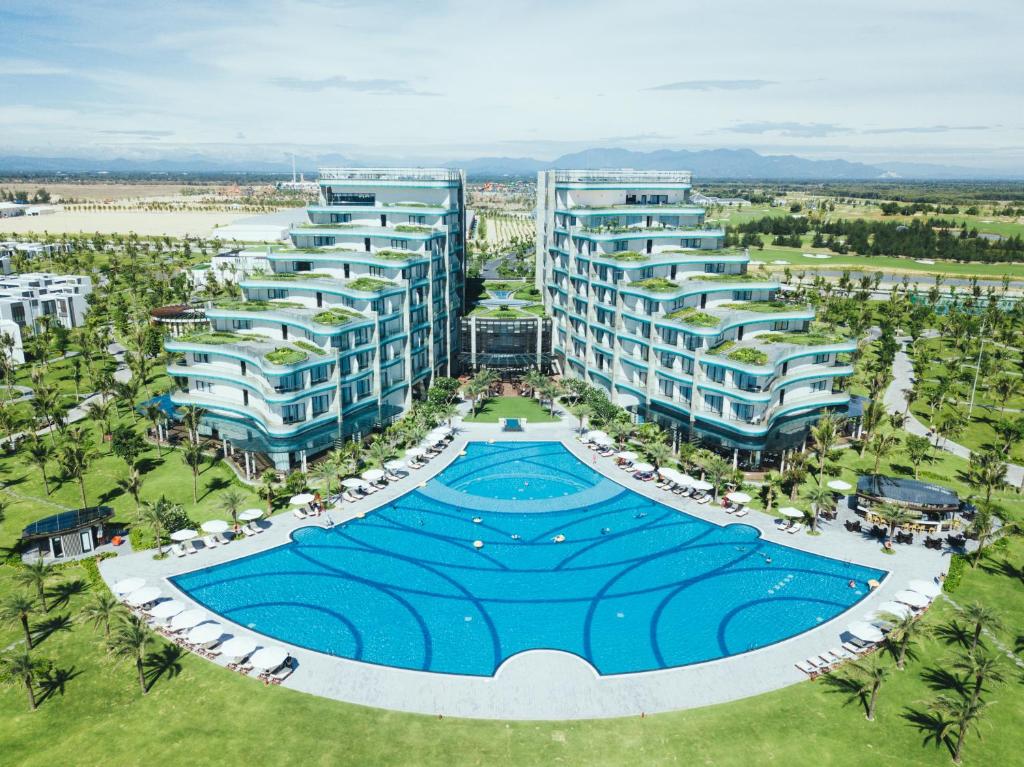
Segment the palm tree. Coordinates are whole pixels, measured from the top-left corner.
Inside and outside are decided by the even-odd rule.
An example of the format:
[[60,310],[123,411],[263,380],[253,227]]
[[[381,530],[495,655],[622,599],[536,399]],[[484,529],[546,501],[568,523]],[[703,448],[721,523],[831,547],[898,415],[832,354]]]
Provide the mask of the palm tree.
[[382,435],[375,435],[371,441],[367,453],[370,459],[371,463],[381,469],[384,467],[384,463],[394,457],[395,453],[393,445]]
[[150,637],[148,629],[138,616],[130,615],[117,629],[111,636],[110,647],[112,652],[116,655],[133,659],[135,663],[140,688],[145,696],[148,692],[144,671],[144,661]]
[[1002,453],[994,450],[990,450],[981,453],[971,452],[968,470],[968,482],[974,487],[985,489],[985,504],[990,504],[993,491],[1002,487],[1005,483],[1007,464]]
[[971,646],[969,650],[972,654],[976,651],[980,643],[982,631],[998,632],[1003,629],[1003,622],[999,613],[981,602],[973,602],[959,607],[958,612],[963,619],[973,626],[973,637]]
[[810,430],[811,441],[817,455],[818,465],[818,482],[820,486],[824,483],[824,475],[826,462],[834,449],[840,438],[842,423],[840,419],[829,414],[820,419]]
[[47,465],[54,455],[54,449],[51,443],[39,438],[37,434],[32,432],[28,435],[27,446],[27,450],[30,461],[40,470],[44,484],[46,494],[50,495],[50,490],[48,482]]
[[943,716],[942,726],[938,736],[944,740],[953,732],[957,732],[954,744],[952,757],[955,764],[960,764],[963,744],[968,731],[973,727],[977,732],[979,722],[989,704],[960,695],[953,696],[940,696],[930,704],[931,710]]
[[877,474],[879,470],[879,466],[881,459],[892,452],[899,444],[899,438],[894,434],[878,432],[871,437],[869,447],[875,459],[873,473]]
[[127,474],[121,477],[116,480],[117,487],[123,492],[128,493],[134,500],[136,507],[136,519],[138,519],[141,506],[140,501],[140,497],[143,481],[141,474],[137,468],[133,467],[128,470]]
[[529,371],[523,378],[522,382],[527,388],[531,390],[531,394],[539,392],[549,380],[547,376],[545,376],[539,371],[534,369]]
[[0,680],[6,683],[23,685],[27,693],[30,707],[33,711],[38,707],[34,689],[34,676],[43,670],[43,664],[32,658],[30,652],[26,650],[17,650],[5,655],[0,658]]
[[971,701],[976,703],[980,697],[985,682],[990,681],[998,683],[1004,681],[1003,662],[1001,656],[985,653],[980,648],[958,658],[953,665],[956,669],[965,673],[974,683],[973,688],[970,693]]
[[882,505],[881,509],[876,509],[875,513],[886,525],[888,529],[887,539],[891,543],[896,528],[906,524],[917,518],[903,507],[888,503]]
[[929,462],[935,459],[932,453],[932,446],[930,440],[926,437],[910,434],[904,435],[904,443],[906,454],[910,462],[914,469],[914,474],[915,480],[919,478],[919,470],[922,463]]
[[489,390],[489,384],[475,377],[465,384],[464,390],[465,396],[470,399],[471,405],[472,416],[475,417],[478,404],[479,397]]
[[193,502],[198,503],[198,476],[205,460],[202,446],[196,442],[192,442],[183,446],[180,453],[182,461],[190,468],[193,479]]
[[759,492],[761,499],[765,506],[765,512],[771,514],[773,506],[778,499],[781,493],[781,476],[778,472],[770,471],[765,475]]
[[18,569],[15,574],[16,581],[26,587],[35,589],[39,600],[44,612],[48,612],[45,596],[45,591],[48,581],[54,574],[53,568],[42,559],[38,559]]
[[1007,401],[1020,392],[1022,385],[1022,379],[1016,376],[1003,374],[996,379],[992,387],[999,399],[1000,403],[1000,413],[1005,412]]
[[860,684],[855,690],[855,694],[865,700],[866,719],[873,722],[878,695],[881,686],[888,675],[890,669],[876,656],[869,659],[864,659],[850,664],[856,675],[856,681]]
[[20,623],[24,634],[27,647],[32,650],[33,642],[29,625],[29,616],[35,608],[35,601],[23,594],[15,593],[10,595],[0,606],[0,619],[6,624],[13,624]]
[[549,414],[553,417],[557,397],[561,392],[561,388],[556,381],[548,379],[540,388],[540,392],[543,397],[547,398],[549,407]]
[[186,428],[189,440],[194,444],[198,443],[199,436],[198,431],[202,418],[205,416],[206,412],[203,408],[194,406],[187,406],[182,409],[181,422]]
[[241,493],[234,489],[230,489],[221,496],[221,508],[231,517],[234,530],[238,531],[238,520],[237,516],[241,507],[244,502],[244,497]]
[[606,424],[605,430],[608,434],[616,443],[620,450],[624,447],[625,443],[630,437],[635,429],[634,424],[624,419],[616,419]]
[[978,545],[972,560],[972,568],[976,568],[979,563],[985,548],[989,541],[995,538],[1000,537],[1018,529],[1018,524],[1009,522],[996,526],[997,519],[990,502],[979,503],[977,509],[968,529],[969,534],[977,540]]
[[882,403],[872,398],[864,408],[861,420],[862,436],[860,451],[859,456],[863,457],[867,448],[868,443],[879,425],[885,417],[885,409]]
[[657,467],[665,467],[672,459],[673,455],[670,447],[661,441],[653,441],[642,446],[642,449],[649,461]]
[[87,404],[86,410],[89,418],[100,426],[100,443],[102,444],[105,438],[111,435],[112,429],[111,423],[113,415],[113,403],[102,399]]
[[158,501],[146,504],[142,509],[141,522],[150,528],[154,533],[158,549],[158,557],[163,557],[162,542],[164,530],[164,515],[165,511],[170,504],[163,496]]
[[268,515],[273,513],[273,503],[276,497],[276,491],[277,475],[273,470],[267,469],[260,475],[260,485],[258,489],[258,494],[261,499],[266,499],[268,506]]
[[158,451],[158,457],[161,457],[161,444],[162,446],[161,434],[162,424],[167,420],[166,415],[161,407],[154,403],[151,403],[145,406],[145,418],[152,424]]
[[896,660],[896,665],[899,670],[904,670],[906,656],[909,649],[918,639],[926,637],[930,631],[928,625],[911,612],[902,616],[891,614],[883,614],[882,618],[891,625],[886,640]]
[[811,486],[804,494],[806,499],[811,502],[813,510],[808,516],[812,533],[816,530],[816,526],[819,514],[823,511],[831,511],[834,503],[834,493],[827,486],[819,483]]
[[583,401],[579,401],[572,405],[568,408],[570,413],[579,420],[579,432],[582,433],[584,428],[584,420],[593,414],[593,408],[587,403]]
[[86,443],[85,433],[80,428],[72,428],[67,431],[65,438],[60,448],[59,458],[62,469],[66,475],[75,479],[78,484],[83,508],[88,507],[84,478],[95,456],[94,452]]
[[711,454],[703,463],[702,467],[706,475],[706,477],[714,486],[713,492],[716,498],[721,489],[725,478],[732,472],[732,466],[727,460],[716,454]]
[[90,623],[95,627],[102,627],[105,639],[109,642],[111,635],[111,623],[114,619],[125,615],[125,608],[108,590],[94,595],[91,601],[85,604],[79,614],[79,620]]

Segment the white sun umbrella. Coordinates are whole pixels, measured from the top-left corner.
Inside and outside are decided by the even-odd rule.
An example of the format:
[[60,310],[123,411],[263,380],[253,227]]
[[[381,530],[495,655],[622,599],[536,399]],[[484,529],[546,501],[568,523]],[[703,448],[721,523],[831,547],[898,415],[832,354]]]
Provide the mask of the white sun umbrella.
[[622,451],[615,454],[615,458],[626,461],[635,461],[638,456],[637,453],[630,451]]
[[909,590],[903,590],[896,593],[893,597],[894,600],[912,606],[910,607],[921,608],[926,607],[930,602],[929,598],[915,591]]
[[852,489],[852,485],[844,481],[836,479],[828,482],[827,487],[834,490],[841,492],[847,491]]
[[301,493],[290,498],[290,505],[301,506],[309,503],[314,500],[314,495],[307,493]]
[[145,579],[138,577],[130,577],[119,581],[115,583],[113,589],[114,593],[120,596],[126,595],[144,586],[146,582]]
[[211,534],[217,534],[225,532],[229,526],[227,522],[223,520],[216,519],[214,520],[210,520],[202,523],[201,528],[204,532]]
[[603,439],[607,439],[608,437],[607,433],[603,431],[597,430],[590,430],[584,436],[585,441],[597,441]]
[[155,586],[145,586],[128,594],[124,600],[131,606],[139,606],[147,604],[154,601],[159,598],[161,593],[159,588]]
[[411,457],[420,457],[424,456],[426,452],[424,449],[418,447],[414,447],[406,450],[406,456]]
[[169,536],[171,540],[178,542],[182,542],[190,540],[194,538],[198,535],[197,530],[187,528],[172,532]]
[[610,446],[614,444],[614,440],[610,437],[606,435],[602,435],[598,434],[600,435],[594,437],[591,441],[598,445],[603,446]]
[[851,624],[847,628],[847,632],[859,639],[863,641],[872,643],[884,640],[884,635],[878,627],[866,621],[859,621]]
[[398,460],[387,461],[384,465],[385,469],[389,471],[399,471],[407,468],[405,462]]
[[244,636],[236,636],[228,640],[221,646],[222,654],[227,658],[241,658],[246,656],[253,652],[257,646],[257,642],[250,637]]
[[681,473],[679,479],[677,483],[684,486],[693,487],[694,483],[698,481],[693,477],[685,473]]
[[151,614],[154,618],[163,619],[169,619],[185,610],[185,605],[177,600],[171,599],[160,603],[152,609]]
[[452,433],[452,428],[446,425],[441,425],[433,429],[431,433],[438,433],[446,436]]
[[671,468],[667,467],[660,467],[657,472],[665,479],[676,484],[682,484],[683,480],[683,475]]
[[753,498],[744,492],[734,491],[727,494],[725,497],[732,502],[739,504],[744,504],[750,502]]
[[792,518],[801,518],[805,515],[802,511],[794,507],[782,507],[778,509],[779,513],[785,517]]
[[264,514],[264,510],[256,508],[250,508],[239,513],[238,518],[244,521],[250,521],[260,519]]
[[173,617],[171,621],[171,627],[176,630],[189,629],[198,625],[208,619],[205,611],[197,608],[193,608],[182,612]]
[[940,586],[933,581],[929,581],[917,579],[911,580],[908,584],[908,588],[913,591],[923,595],[931,600],[938,597],[942,590]]
[[284,648],[277,646],[269,646],[258,650],[250,657],[249,662],[254,668],[264,670],[276,668],[282,664],[288,656],[288,652]]
[[448,436],[447,432],[439,430],[436,430],[429,432],[426,438],[426,442],[432,444],[436,444],[442,441]]
[[648,463],[641,462],[633,464],[637,473],[645,473],[654,472],[655,468],[652,464]]
[[343,480],[341,484],[347,488],[356,488],[363,487],[367,484],[365,481],[357,477],[350,477]]
[[866,616],[866,619],[873,622],[879,619],[886,614],[902,618],[913,613],[912,609],[906,605],[895,601],[887,601],[878,605],[873,612]]
[[210,622],[197,625],[188,632],[187,639],[190,643],[203,645],[214,641],[220,638],[224,633],[222,624],[214,622]]
[[385,472],[379,469],[370,469],[363,472],[361,475],[362,479],[372,482],[377,481],[383,478],[385,474]]
[[712,483],[703,480],[695,479],[692,484],[693,488],[698,490],[705,491],[712,490],[714,486]]

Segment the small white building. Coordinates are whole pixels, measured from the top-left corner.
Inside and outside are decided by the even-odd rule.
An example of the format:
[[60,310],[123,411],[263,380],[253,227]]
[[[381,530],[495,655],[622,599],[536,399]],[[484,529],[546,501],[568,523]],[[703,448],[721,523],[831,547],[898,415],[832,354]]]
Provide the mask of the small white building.
[[288,236],[289,224],[264,223],[246,224],[238,223],[215,228],[210,236],[225,243],[233,241],[244,243],[255,243],[264,242],[283,243]]
[[45,316],[54,317],[59,324],[67,328],[81,326],[88,308],[86,297],[92,290],[91,277],[79,275],[59,275],[51,273],[26,273],[9,275],[0,278],[0,332],[10,335],[15,344],[9,351],[11,358],[18,364],[25,363],[22,328],[26,327],[39,328],[41,318]]
[[0,218],[4,218],[15,217],[25,215],[26,205],[6,201],[4,202],[0,202]]
[[263,248],[237,248],[220,252],[212,258],[210,263],[198,265],[192,268],[191,273],[194,289],[201,290],[206,286],[210,273],[214,274],[221,285],[227,282],[237,283],[245,278],[261,272],[268,273],[273,271],[268,257],[274,250],[268,246]]
[[64,243],[46,243],[9,240],[0,242],[0,256],[12,257],[18,254],[29,259],[56,255],[61,253],[70,252],[71,245]]

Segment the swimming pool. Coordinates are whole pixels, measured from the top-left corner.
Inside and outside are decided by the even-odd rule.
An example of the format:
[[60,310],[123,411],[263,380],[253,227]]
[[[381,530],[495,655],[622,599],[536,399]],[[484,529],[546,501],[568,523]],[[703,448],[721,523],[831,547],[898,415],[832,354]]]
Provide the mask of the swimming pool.
[[761,540],[755,528],[741,523],[720,527],[648,499],[598,474],[557,442],[469,443],[467,453],[429,482],[381,509],[332,529],[301,527],[288,545],[172,578],[178,588],[223,617],[286,643],[368,663],[425,671],[491,676],[504,660],[529,649],[555,649],[579,655],[604,675],[652,670],[696,663],[752,650],[806,631],[850,608],[867,594],[866,580],[883,578],[882,571],[815,555]]

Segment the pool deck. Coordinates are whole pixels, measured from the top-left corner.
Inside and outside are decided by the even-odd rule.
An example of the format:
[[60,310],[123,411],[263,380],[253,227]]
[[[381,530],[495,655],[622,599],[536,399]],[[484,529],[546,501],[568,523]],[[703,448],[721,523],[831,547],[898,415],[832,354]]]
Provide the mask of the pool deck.
[[[367,706],[433,715],[510,720],[563,720],[630,716],[712,705],[764,693],[806,680],[793,664],[838,646],[845,627],[894,595],[913,579],[931,580],[949,567],[949,553],[902,546],[895,555],[883,554],[878,543],[847,532],[833,522],[818,536],[778,532],[774,518],[756,511],[737,521],[715,504],[700,505],[657,489],[655,483],[635,481],[607,458],[598,457],[576,439],[575,418],[559,422],[527,425],[524,432],[504,433],[497,424],[460,423],[453,444],[424,467],[370,497],[330,514],[338,524],[387,504],[436,475],[458,457],[468,441],[558,441],[593,469],[639,494],[715,524],[744,524],[757,528],[764,539],[809,552],[889,571],[881,586],[847,612],[800,635],[754,651],[684,667],[602,677],[583,659],[565,652],[542,650],[523,652],[507,660],[491,678],[407,670],[354,661],[300,648],[292,651],[300,665],[283,686],[312,694]],[[181,558],[154,559],[152,551],[134,553],[102,561],[99,568],[108,585],[127,577],[141,577],[190,606],[200,606],[172,585],[168,578],[288,543],[292,532],[302,526],[324,526],[325,517],[300,520],[287,512],[270,518],[262,534]],[[288,645],[211,614],[232,635],[251,635],[262,645]],[[210,661],[225,666],[225,659]]]

